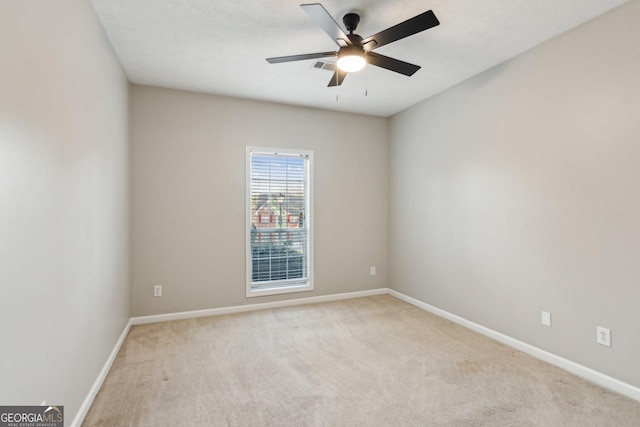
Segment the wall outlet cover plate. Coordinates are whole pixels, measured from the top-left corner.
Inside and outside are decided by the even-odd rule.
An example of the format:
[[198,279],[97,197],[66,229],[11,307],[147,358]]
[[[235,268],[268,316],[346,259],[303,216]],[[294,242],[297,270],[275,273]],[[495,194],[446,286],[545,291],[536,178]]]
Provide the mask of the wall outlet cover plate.
[[610,329],[598,326],[597,329],[597,343],[608,347],[611,347],[611,333]]
[[541,314],[541,321],[542,325],[550,327],[551,325],[551,313],[544,311],[542,311]]

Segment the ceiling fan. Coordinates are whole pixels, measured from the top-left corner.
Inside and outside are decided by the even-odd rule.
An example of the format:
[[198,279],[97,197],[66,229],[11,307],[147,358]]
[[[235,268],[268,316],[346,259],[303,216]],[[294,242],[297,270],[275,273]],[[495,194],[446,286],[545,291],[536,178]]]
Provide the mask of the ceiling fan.
[[265,59],[271,64],[329,57],[337,57],[337,68],[327,87],[342,85],[347,73],[361,70],[367,63],[399,73],[407,76],[411,76],[422,67],[372,52],[375,49],[398,40],[439,25],[439,22],[434,13],[430,10],[364,39],[360,35],[354,34],[361,17],[356,13],[348,13],[344,15],[343,22],[349,34],[347,35],[320,3],[300,5],[310,18],[324,30],[339,47],[338,52],[325,52],[277,57]]

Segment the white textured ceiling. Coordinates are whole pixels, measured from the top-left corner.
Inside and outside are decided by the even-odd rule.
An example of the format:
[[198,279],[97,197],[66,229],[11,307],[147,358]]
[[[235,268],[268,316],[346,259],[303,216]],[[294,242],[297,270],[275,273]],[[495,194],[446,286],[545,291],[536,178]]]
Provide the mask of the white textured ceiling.
[[389,116],[622,4],[625,0],[323,0],[322,4],[339,24],[347,11],[361,11],[361,20],[356,33],[366,37],[430,9],[434,11],[441,25],[382,47],[375,52],[422,66],[411,78],[371,65],[361,72],[349,74],[340,88],[326,88],[333,72],[313,68],[314,60],[270,65],[264,59],[270,57],[337,50],[337,45],[301,10],[299,0],[93,0],[96,11],[131,82],[140,84],[381,116]]

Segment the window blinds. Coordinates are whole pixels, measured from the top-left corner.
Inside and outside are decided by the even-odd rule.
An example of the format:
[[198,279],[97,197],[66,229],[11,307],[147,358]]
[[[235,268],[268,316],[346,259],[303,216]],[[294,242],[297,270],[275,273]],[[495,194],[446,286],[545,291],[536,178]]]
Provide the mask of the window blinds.
[[309,247],[309,233],[307,219],[309,200],[308,178],[309,174],[309,157],[304,155],[252,152],[250,156],[250,189],[251,289],[259,289],[286,286],[294,286],[308,283]]

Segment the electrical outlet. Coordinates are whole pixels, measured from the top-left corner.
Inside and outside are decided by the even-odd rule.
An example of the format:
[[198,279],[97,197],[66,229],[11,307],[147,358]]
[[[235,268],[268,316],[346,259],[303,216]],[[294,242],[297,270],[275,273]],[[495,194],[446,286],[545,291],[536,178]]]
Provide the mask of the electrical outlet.
[[546,326],[551,327],[551,313],[544,311],[542,311],[541,314],[541,321],[542,325]]
[[371,276],[375,276],[376,274],[376,268],[375,266],[371,266],[370,269],[370,274]]
[[162,286],[160,285],[155,285],[154,288],[154,297],[161,297],[162,295]]
[[608,347],[611,347],[611,333],[610,329],[598,326],[597,329],[597,343]]

